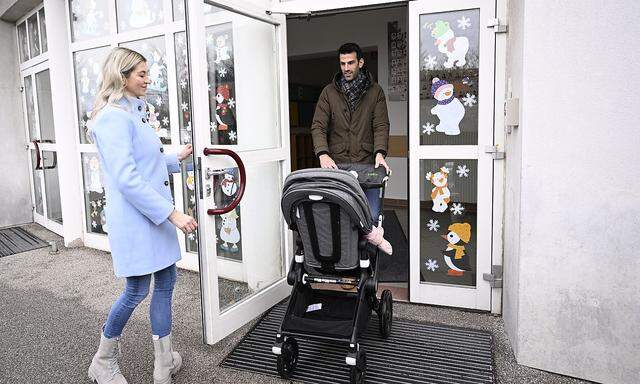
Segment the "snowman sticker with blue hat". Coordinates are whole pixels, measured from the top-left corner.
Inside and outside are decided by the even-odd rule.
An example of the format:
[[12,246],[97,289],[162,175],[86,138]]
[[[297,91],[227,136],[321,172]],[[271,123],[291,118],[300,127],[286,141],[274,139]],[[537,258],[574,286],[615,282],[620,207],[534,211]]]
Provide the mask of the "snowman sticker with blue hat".
[[437,115],[440,121],[435,130],[446,135],[460,135],[460,129],[459,125],[465,114],[465,109],[461,102],[455,97],[454,86],[445,80],[433,77],[431,91],[438,104],[430,110],[432,115]]

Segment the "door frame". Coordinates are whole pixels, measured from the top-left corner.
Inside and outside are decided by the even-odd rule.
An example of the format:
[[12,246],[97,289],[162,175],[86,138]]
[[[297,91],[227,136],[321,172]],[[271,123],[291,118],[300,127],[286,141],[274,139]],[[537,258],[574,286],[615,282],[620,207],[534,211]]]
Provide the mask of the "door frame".
[[[269,286],[221,311],[219,305],[217,277],[219,268],[223,265],[217,259],[215,240],[203,230],[199,230],[199,267],[201,284],[203,327],[203,339],[206,344],[214,344],[245,324],[254,319],[290,294],[290,288],[285,280],[293,253],[292,236],[280,214],[279,221],[281,233],[283,276]],[[214,6],[273,25],[275,29],[275,46],[277,50],[275,70],[278,77],[279,91],[280,146],[273,149],[251,150],[240,145],[201,145],[194,139],[194,154],[197,164],[203,164],[203,169],[206,162],[202,153],[203,148],[222,148],[235,150],[247,165],[276,161],[280,163],[281,184],[290,170],[290,159],[287,57],[286,48],[286,18],[280,15],[267,16],[267,9],[241,1],[207,1],[206,4]],[[192,47],[204,47],[204,31],[207,26],[218,24],[212,20],[225,21],[214,15],[204,15],[202,0],[188,0],[186,27],[189,50],[189,71],[191,78],[194,129],[203,126],[208,127],[209,116],[207,86],[207,60],[205,50]],[[207,226],[216,219],[207,215],[205,207],[198,198],[197,208],[201,227],[207,219]],[[204,174],[196,165],[197,194],[203,188]],[[215,262],[209,262],[212,258]]]
[[[502,265],[503,167],[504,161],[495,161],[484,150],[484,146],[497,145],[503,148],[504,142],[504,133],[496,128],[502,126],[502,120],[497,119],[503,102],[502,92],[495,91],[504,86],[504,81],[497,81],[504,78],[504,62],[503,58],[506,39],[501,41],[499,50],[497,35],[490,31],[486,31],[485,27],[490,20],[496,17],[498,0],[456,0],[436,4],[432,2],[420,1],[411,2],[408,9],[409,45],[409,180],[418,180],[418,184],[413,186],[410,181],[409,194],[410,206],[419,205],[420,178],[419,169],[419,159],[475,158],[478,162],[478,169],[491,170],[491,176],[488,180],[478,178],[478,205],[485,188],[491,188],[489,195],[484,195],[484,201],[490,201],[490,209],[483,209],[484,213],[477,216],[477,225],[482,218],[486,240],[478,236],[476,241],[478,253],[482,249],[490,254],[484,259],[477,259],[476,284],[474,292],[466,288],[438,284],[420,283],[420,209],[410,210],[410,257],[410,298],[411,302],[470,308],[491,311],[499,314],[501,307],[501,288],[493,288],[483,278],[483,273],[491,273],[491,265]],[[494,82],[483,87],[483,94],[492,96],[491,105],[484,106],[481,118],[487,122],[479,121],[479,128],[484,124],[492,124],[491,132],[479,132],[478,145],[449,147],[445,146],[421,146],[419,142],[419,89],[420,85],[419,76],[419,16],[423,14],[480,8],[480,43],[494,51],[491,56],[485,54],[485,59],[490,58],[494,63],[483,70],[480,76]]]

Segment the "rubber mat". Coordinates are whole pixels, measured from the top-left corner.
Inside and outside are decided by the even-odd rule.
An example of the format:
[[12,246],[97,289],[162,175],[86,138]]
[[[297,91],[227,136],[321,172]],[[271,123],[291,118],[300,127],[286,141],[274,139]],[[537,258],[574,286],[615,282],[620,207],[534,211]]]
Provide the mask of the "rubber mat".
[[[457,384],[494,383],[494,370],[492,348],[492,336],[489,332],[394,319],[391,336],[385,341],[379,335],[377,317],[374,312],[368,328],[359,343],[367,355],[367,383],[394,384],[416,384],[420,383]],[[277,305],[261,319],[222,362],[221,366],[260,373],[277,377],[276,356],[270,351],[286,308],[286,302]],[[297,339],[299,347],[299,360],[291,379],[298,382],[320,384],[349,384],[349,369],[345,362],[347,346],[322,342]]]
[[382,254],[380,258],[381,262],[378,268],[379,273],[378,282],[409,282],[409,260],[408,243],[407,238],[403,231],[402,227],[396,214],[393,210],[385,210],[383,225],[385,235],[384,237],[390,242],[393,247],[393,255]]
[[31,250],[45,247],[49,245],[48,243],[19,227],[11,227],[11,228],[0,229],[0,257],[6,256]]

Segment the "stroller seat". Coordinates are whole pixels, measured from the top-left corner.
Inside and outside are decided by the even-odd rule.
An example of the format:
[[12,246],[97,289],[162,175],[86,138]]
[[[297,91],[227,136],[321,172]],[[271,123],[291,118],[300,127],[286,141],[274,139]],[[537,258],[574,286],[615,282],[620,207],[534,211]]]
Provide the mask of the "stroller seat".
[[[366,354],[359,346],[358,337],[366,328],[372,311],[377,311],[380,321],[380,330],[383,337],[388,337],[391,330],[392,312],[392,297],[390,291],[385,290],[379,300],[376,295],[378,250],[367,245],[365,237],[372,230],[372,219],[367,199],[359,182],[366,179],[365,187],[380,187],[382,198],[387,177],[383,169],[357,165],[355,171],[351,165],[345,165],[346,170],[320,169],[307,169],[294,172],[287,177],[284,184],[281,205],[285,220],[291,229],[297,233],[296,252],[287,277],[288,283],[293,287],[287,310],[279,330],[272,350],[278,356],[277,365],[281,377],[288,379],[297,362],[297,338],[317,339],[348,344],[349,350],[345,360],[351,367],[351,383],[363,383],[366,370]],[[313,288],[312,283],[339,284],[351,284],[357,287],[357,292],[348,292]],[[379,175],[379,182],[375,182],[375,175]]]

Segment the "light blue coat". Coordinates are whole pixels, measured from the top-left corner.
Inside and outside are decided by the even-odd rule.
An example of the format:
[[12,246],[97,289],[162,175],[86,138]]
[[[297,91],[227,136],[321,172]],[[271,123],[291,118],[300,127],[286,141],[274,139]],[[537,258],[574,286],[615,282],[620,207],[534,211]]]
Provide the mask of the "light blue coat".
[[119,100],[119,106],[107,105],[99,113],[91,126],[93,138],[98,150],[104,175],[106,194],[106,217],[109,229],[108,234],[115,275],[121,277],[145,275],[165,268],[177,262],[181,257],[176,228],[168,219],[174,208],[169,182],[169,172],[175,173],[180,171],[177,154],[165,154],[160,140],[151,126],[147,123],[146,104],[140,99],[127,97]]

